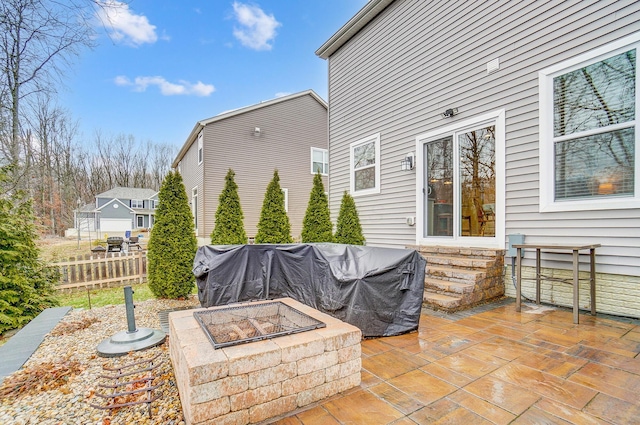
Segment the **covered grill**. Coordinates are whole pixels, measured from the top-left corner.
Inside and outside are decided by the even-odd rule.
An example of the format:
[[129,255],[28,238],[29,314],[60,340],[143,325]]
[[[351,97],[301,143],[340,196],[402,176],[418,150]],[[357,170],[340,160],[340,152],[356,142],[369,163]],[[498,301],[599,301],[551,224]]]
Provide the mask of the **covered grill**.
[[123,241],[123,237],[108,237],[107,240],[107,251],[110,252],[118,251],[118,252],[122,250]]
[[325,327],[326,324],[307,315],[294,308],[278,301],[265,303],[244,305],[231,307],[193,312],[194,316],[213,345],[215,349],[245,343],[292,334]]

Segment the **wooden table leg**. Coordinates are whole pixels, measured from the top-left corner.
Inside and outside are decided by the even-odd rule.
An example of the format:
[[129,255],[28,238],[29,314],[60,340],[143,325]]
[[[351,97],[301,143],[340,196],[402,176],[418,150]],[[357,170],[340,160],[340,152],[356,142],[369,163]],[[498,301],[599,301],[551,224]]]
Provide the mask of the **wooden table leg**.
[[541,251],[540,249],[536,249],[536,304],[539,305],[541,301]]
[[521,258],[522,248],[517,248],[516,267],[516,312],[521,312]]
[[590,289],[591,311],[591,315],[596,315],[596,286],[595,263],[595,248],[591,248],[590,251]]
[[579,321],[579,260],[579,250],[573,250],[573,323],[578,325]]

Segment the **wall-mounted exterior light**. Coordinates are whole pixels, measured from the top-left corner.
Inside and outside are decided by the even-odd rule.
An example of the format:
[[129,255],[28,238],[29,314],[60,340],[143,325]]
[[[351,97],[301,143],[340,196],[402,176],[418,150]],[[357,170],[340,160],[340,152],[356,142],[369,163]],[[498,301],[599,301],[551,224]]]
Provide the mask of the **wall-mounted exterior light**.
[[412,152],[408,154],[407,154],[404,159],[401,160],[401,170],[404,171],[410,171],[414,169],[415,163],[415,156],[413,152]]
[[444,118],[448,118],[452,117],[459,112],[457,108],[449,108],[442,113],[442,115]]

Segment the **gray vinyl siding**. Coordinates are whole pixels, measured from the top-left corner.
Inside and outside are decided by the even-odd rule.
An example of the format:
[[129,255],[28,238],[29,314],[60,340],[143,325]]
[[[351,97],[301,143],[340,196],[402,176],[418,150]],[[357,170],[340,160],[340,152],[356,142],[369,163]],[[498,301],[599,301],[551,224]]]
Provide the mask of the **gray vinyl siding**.
[[[133,219],[133,212],[129,209],[125,207],[117,201],[115,201],[110,204],[105,206],[100,211],[99,216],[102,218],[126,218]],[[113,205],[118,205],[118,208],[114,208]]]
[[[202,237],[207,237],[209,233],[205,233],[203,223],[203,216],[204,212],[203,203],[204,200],[202,184],[203,180],[203,164],[198,165],[198,148],[197,137],[187,151],[181,161],[180,170],[181,177],[182,176],[189,203],[191,209],[192,193],[192,189],[197,186],[198,190],[198,215],[200,224],[198,227],[198,232],[197,236]],[[206,152],[206,147],[203,147],[203,152]]]
[[[229,168],[234,170],[244,217],[245,230],[250,238],[255,236],[266,189],[273,176],[274,169],[278,169],[281,187],[288,189],[288,215],[291,225],[291,234],[295,240],[299,240],[302,228],[302,224],[313,182],[311,171],[311,147],[327,149],[327,109],[309,94],[256,109],[208,124],[204,130],[204,186],[200,201],[205,207],[204,228],[205,236],[209,235],[214,228],[219,196],[224,186],[226,174]],[[262,130],[259,136],[254,135],[255,126]],[[323,177],[326,189],[328,181]]]
[[[499,109],[505,109],[506,234],[523,233],[529,243],[599,243],[604,246],[598,250],[598,272],[640,276],[640,209],[598,211],[539,213],[538,71],[631,34],[640,31],[640,1],[448,1],[396,0],[329,57],[330,137],[330,204],[333,219],[337,216],[343,191],[349,189],[349,144],[379,132],[381,143],[381,193],[355,198],[367,244],[398,247],[416,243],[415,227],[406,226],[406,217],[416,215],[416,172],[401,172],[400,161],[407,152],[415,151],[416,136]],[[496,58],[500,59],[500,70],[487,75],[485,63]],[[460,111],[454,118],[444,119],[440,114],[449,107],[457,107]]]

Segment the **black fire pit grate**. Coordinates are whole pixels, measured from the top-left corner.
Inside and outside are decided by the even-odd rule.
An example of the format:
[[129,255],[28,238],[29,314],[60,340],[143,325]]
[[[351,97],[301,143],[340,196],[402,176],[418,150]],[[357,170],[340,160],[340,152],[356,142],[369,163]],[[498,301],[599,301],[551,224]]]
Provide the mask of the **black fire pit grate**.
[[325,327],[326,324],[313,318],[286,304],[278,301],[272,302],[193,312],[194,316],[213,345],[215,349],[287,335]]

